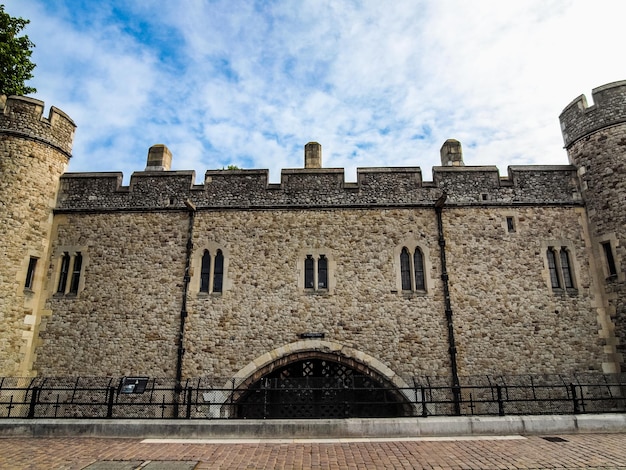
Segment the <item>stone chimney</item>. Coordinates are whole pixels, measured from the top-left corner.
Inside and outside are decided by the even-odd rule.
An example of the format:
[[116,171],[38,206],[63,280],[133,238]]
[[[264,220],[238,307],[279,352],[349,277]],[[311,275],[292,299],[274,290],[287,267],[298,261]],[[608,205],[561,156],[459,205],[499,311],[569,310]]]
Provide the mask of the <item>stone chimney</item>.
[[322,168],[322,152],[321,145],[316,142],[310,142],[305,145],[305,169]]
[[172,155],[169,149],[163,144],[157,144],[150,147],[148,154],[147,161],[147,165],[144,171],[169,171],[171,167]]
[[454,139],[447,139],[443,145],[440,151],[441,158],[441,162],[442,166],[464,166],[461,143]]

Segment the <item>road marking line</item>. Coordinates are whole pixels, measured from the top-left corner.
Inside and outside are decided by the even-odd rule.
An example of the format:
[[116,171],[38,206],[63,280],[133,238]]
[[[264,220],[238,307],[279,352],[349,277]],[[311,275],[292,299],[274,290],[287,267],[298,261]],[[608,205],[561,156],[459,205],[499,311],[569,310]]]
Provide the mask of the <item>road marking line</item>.
[[348,443],[371,442],[434,442],[441,441],[445,442],[458,441],[478,441],[501,440],[525,440],[526,437],[519,435],[508,435],[504,436],[473,436],[407,437],[370,438],[366,437],[340,438],[285,438],[287,439],[273,438],[264,439],[258,438],[218,438],[196,439],[181,439],[177,438],[165,439],[143,439],[140,443],[147,444],[279,444],[302,443]]

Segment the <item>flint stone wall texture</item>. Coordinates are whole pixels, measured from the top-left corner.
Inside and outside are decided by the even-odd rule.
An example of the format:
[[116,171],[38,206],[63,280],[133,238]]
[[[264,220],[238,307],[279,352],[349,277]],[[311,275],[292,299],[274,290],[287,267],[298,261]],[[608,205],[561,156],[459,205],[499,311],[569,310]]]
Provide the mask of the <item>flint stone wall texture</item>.
[[203,185],[194,185],[194,171],[133,173],[129,186],[122,186],[122,173],[94,174],[89,173],[65,174],[61,179],[61,189],[57,207],[58,211],[95,210],[124,210],[157,208],[184,209],[184,201],[189,200],[199,208],[249,208],[374,207],[396,207],[419,205],[431,207],[445,189],[449,203],[473,204],[477,202],[495,204],[544,204],[549,203],[580,204],[580,196],[575,167],[564,166],[509,167],[508,178],[501,178],[496,167],[434,167],[432,182],[422,182],[420,168],[372,168],[359,170],[356,183],[345,182],[343,170],[325,169],[283,170],[280,184],[268,184],[268,170],[237,170],[207,171]]
[[38,351],[35,367],[40,375],[48,376],[65,375],[70,371],[75,375],[123,375],[138,373],[161,377],[175,376],[177,338],[181,305],[187,231],[187,215],[181,212],[165,214],[159,212],[142,214],[89,214],[78,216],[58,216],[51,251],[58,254],[58,247],[82,246],[89,262],[84,267],[84,289],[75,296],[55,293],[60,260],[60,256],[51,258],[50,263],[47,307],[54,314],[44,319],[41,336],[42,345]]
[[[584,96],[578,98],[566,108],[560,118],[570,161],[577,167],[594,243],[594,255],[598,262],[598,277],[605,280],[603,287],[605,294],[606,307],[615,324],[616,337],[622,340],[616,346],[617,352],[621,354],[622,369],[626,348],[626,231],[626,155],[626,80],[603,86],[593,90],[594,105],[588,106]],[[608,277],[606,258],[601,246],[602,242],[610,242],[614,253],[617,273],[616,277]]]
[[[31,366],[33,349],[36,345],[40,315],[39,310],[49,241],[53,215],[52,210],[56,202],[59,177],[67,167],[74,126],[73,122],[60,111],[54,108],[50,111],[48,119],[42,116],[43,103],[29,98],[1,96],[0,102],[0,251],[2,258],[0,265],[0,373],[7,375],[28,374]],[[32,289],[25,289],[26,274],[30,257],[38,258]]]
[[[196,265],[204,246],[220,246],[228,258],[224,292],[220,294],[197,294],[199,270],[194,270],[190,285],[183,376],[231,377],[261,355],[294,342],[305,332],[324,332],[325,340],[348,346],[376,358],[403,378],[418,375],[450,376],[450,367],[435,213],[432,208],[350,209],[324,210],[225,210],[197,211],[193,237]],[[449,272],[461,375],[496,373],[565,373],[569,371],[600,370],[604,357],[589,289],[590,280],[580,218],[583,213],[574,207],[516,208],[517,233],[506,231],[506,218],[512,208],[484,207],[445,208],[443,214],[449,260]],[[139,373],[156,376],[173,376],[176,362],[177,331],[180,315],[188,215],[181,211],[143,213],[64,214],[52,244],[88,246],[90,262],[85,271],[85,289],[75,298],[52,296],[47,305],[55,313],[47,321],[36,365],[39,375],[56,375],[71,370],[78,375],[122,375]],[[577,268],[578,294],[555,296],[548,284],[540,241],[570,239]],[[397,292],[397,263],[393,249],[409,240],[416,240],[428,255],[428,291],[426,295]],[[312,250],[329,255],[335,283],[331,293],[309,293],[298,287],[298,257]]]

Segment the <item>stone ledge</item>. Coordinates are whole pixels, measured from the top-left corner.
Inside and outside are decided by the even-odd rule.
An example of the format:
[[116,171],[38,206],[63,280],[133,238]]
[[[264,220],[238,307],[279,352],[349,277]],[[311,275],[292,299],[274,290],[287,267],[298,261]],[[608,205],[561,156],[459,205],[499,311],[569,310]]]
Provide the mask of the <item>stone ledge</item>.
[[0,437],[106,437],[129,438],[339,438],[361,437],[394,438],[428,436],[504,435],[519,434],[523,435],[590,433],[617,433],[626,432],[626,414],[597,414],[591,415],[509,416],[504,417],[488,416],[459,417],[353,419],[269,420],[175,420],[39,419],[0,419]]

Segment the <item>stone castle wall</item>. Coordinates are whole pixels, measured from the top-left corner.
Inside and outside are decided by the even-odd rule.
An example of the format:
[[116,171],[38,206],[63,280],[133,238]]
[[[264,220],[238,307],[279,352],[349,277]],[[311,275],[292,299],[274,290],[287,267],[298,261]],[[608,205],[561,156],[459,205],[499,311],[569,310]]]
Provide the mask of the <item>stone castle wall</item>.
[[[356,182],[345,182],[343,169],[321,168],[321,145],[309,142],[305,168],[282,170],[280,184],[269,183],[268,170],[207,170],[202,184],[196,184],[193,171],[169,171],[171,155],[163,145],[151,149],[146,171],[134,173],[125,187],[120,173],[63,173],[70,155],[74,123],[55,107],[47,118],[42,117],[43,103],[25,97],[0,100],[0,240],[8,262],[0,266],[0,371],[6,375],[140,375],[176,377],[181,315],[186,304],[182,377],[249,378],[292,351],[333,350],[393,381],[391,376],[451,376],[451,364],[435,203],[447,195],[442,216],[459,375],[566,373],[588,371],[615,372],[624,361],[626,261],[624,177],[626,170],[626,81],[594,89],[594,106],[588,106],[583,96],[570,104],[560,117],[571,166],[511,166],[503,178],[496,167],[464,167],[459,141],[446,141],[456,153],[433,169],[431,181],[423,180],[421,168],[359,168]],[[423,251],[426,291],[402,291],[399,258],[403,246]],[[223,252],[225,273],[222,292],[199,292],[203,250]],[[329,264],[329,287],[315,291],[304,288],[304,258],[309,254],[326,256]],[[574,288],[553,288],[546,252],[550,248],[569,254]],[[62,257],[81,255],[82,265],[78,289],[58,289]],[[608,279],[601,246],[610,241],[619,272]],[[38,259],[33,287],[24,289],[24,281],[30,258]],[[185,275],[187,247],[191,249],[189,284]]]
[[[450,367],[435,213],[433,208],[362,208],[290,210],[197,210],[193,235],[194,248],[185,337],[184,376],[231,377],[264,354],[300,341],[300,333],[323,333],[325,341],[340,344],[377,359],[403,378],[418,375],[450,376]],[[495,373],[563,373],[571,371],[601,370],[605,358],[598,332],[581,209],[574,206],[518,207],[445,207],[443,213],[460,375]],[[46,322],[36,366],[39,375],[57,375],[69,370],[78,375],[126,375],[174,376],[177,332],[181,309],[188,214],[182,210],[140,212],[67,213],[59,216],[53,247],[80,245],[88,255],[84,290],[73,298],[52,295],[47,307],[55,313]],[[550,287],[543,252],[547,244],[569,244],[576,264],[577,292],[555,296]],[[427,258],[427,293],[404,294],[398,287],[398,246],[418,244]],[[221,247],[228,261],[224,290],[221,294],[198,294],[199,259],[205,247]],[[329,292],[310,293],[301,288],[299,259],[307,252],[325,253],[330,259],[334,285]],[[506,216],[515,218],[516,232],[508,233]]]
[[198,207],[226,208],[319,207],[375,207],[417,205],[432,206],[444,189],[448,194],[448,201],[465,205],[474,203],[511,204],[581,203],[574,166],[511,166],[507,178],[501,178],[496,167],[434,167],[433,181],[423,182],[420,168],[371,168],[358,170],[357,183],[345,183],[343,169],[303,169],[283,170],[280,184],[269,184],[267,170],[229,170],[207,171],[203,185],[194,185],[194,171],[160,172],[137,172],[132,175],[129,186],[122,186],[122,173],[94,174],[90,173],[66,174],[61,178],[61,189],[57,209],[61,211],[88,210],[118,210],[158,208],[181,209],[188,198]]
[[[623,372],[626,353],[626,237],[624,230],[626,220],[626,81],[608,84],[593,90],[594,105],[589,106],[584,96],[579,97],[566,108],[560,118],[569,159],[577,168],[581,184],[581,193],[586,205],[594,252],[595,267],[598,278],[602,280],[604,303],[601,307],[616,329],[616,336],[622,340],[611,345],[616,357],[616,362],[621,363]],[[607,244],[611,247],[616,267],[615,276],[609,272],[603,244]]]
[[[39,324],[41,320],[41,293],[43,289],[53,215],[52,210],[56,203],[59,177],[67,167],[75,124],[62,112],[53,108],[47,118],[42,116],[43,102],[23,97],[1,97],[0,99],[0,251],[3,257],[0,267],[0,375],[29,375],[37,342]],[[32,285],[26,288],[25,282],[31,257],[37,260]]]

